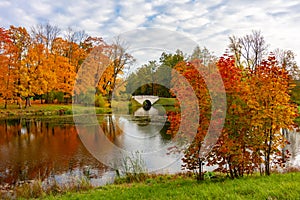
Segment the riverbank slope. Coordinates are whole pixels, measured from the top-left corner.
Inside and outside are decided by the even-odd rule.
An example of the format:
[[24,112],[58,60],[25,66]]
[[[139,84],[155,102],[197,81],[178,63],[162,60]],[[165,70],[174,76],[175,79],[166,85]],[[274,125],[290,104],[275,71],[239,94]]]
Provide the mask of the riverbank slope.
[[198,182],[194,179],[185,176],[175,175],[177,176],[165,175],[147,179],[140,183],[126,183],[109,185],[86,191],[80,192],[69,192],[63,195],[53,196],[46,196],[45,199],[300,199],[300,172],[290,172],[292,173],[280,174],[273,174],[270,176],[259,176],[255,175],[232,180],[228,178],[207,179],[207,180]]

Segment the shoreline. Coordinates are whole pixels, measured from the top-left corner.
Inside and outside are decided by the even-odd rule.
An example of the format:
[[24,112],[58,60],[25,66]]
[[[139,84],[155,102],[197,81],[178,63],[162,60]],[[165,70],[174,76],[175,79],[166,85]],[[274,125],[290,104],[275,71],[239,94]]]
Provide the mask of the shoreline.
[[30,107],[18,109],[16,105],[11,106],[6,109],[1,105],[0,110],[0,120],[6,119],[10,119],[28,117],[53,117],[70,116],[80,114],[90,114],[94,113],[99,114],[111,114],[111,108],[103,107],[95,107],[91,106],[75,105],[76,107],[76,112],[74,113],[73,109],[72,104],[34,104]]
[[[272,197],[272,199],[281,199],[284,197],[289,199],[299,197],[300,193],[300,171],[295,169],[284,173],[273,172],[270,176],[262,176],[257,173],[234,179],[231,179],[224,174],[216,173],[213,177],[206,176],[205,180],[197,181],[192,173],[162,174],[153,175],[149,174],[145,174],[145,178],[139,181],[128,181],[127,177],[119,178],[112,183],[102,186],[94,187],[84,179],[80,180],[69,187],[60,186],[56,184],[47,188],[43,187],[40,180],[35,180],[23,181],[10,189],[6,192],[0,186],[0,197],[8,199],[26,199],[30,198],[49,199],[79,199],[83,198],[94,199],[101,197],[108,199],[113,197],[118,199],[131,198],[138,196],[144,199],[152,198],[159,199],[164,199],[171,194],[173,198],[180,199],[188,197],[191,199],[198,199],[200,194],[205,195],[205,198],[213,199],[217,197],[239,197],[243,199],[248,199],[251,197],[257,199],[270,199],[267,197]],[[291,192],[290,188],[295,188]],[[175,186],[178,189],[174,190]],[[180,192],[176,190],[182,190]]]

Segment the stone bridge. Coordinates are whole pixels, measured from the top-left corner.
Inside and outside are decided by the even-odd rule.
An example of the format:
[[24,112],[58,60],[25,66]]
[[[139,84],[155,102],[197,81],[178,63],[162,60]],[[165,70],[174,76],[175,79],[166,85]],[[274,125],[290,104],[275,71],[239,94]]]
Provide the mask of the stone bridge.
[[151,102],[151,106],[152,105],[159,100],[159,97],[158,96],[146,95],[135,95],[137,96],[132,96],[132,99],[136,100],[139,104],[143,105],[145,101],[147,101]]

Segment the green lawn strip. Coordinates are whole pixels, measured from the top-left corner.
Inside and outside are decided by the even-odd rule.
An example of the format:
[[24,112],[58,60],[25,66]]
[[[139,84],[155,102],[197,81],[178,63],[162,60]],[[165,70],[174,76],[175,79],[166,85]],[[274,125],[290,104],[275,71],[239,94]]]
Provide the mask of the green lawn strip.
[[[114,112],[121,112],[126,111],[130,108],[127,106],[131,106],[131,109],[136,110],[138,108],[142,106],[135,101],[133,99],[130,104],[128,101],[112,101],[112,108],[93,107],[92,105],[91,107],[80,105],[74,105],[75,109],[73,109],[72,104],[64,105],[66,104],[32,104],[32,106],[25,108],[23,106],[20,110],[16,104],[8,105],[8,109],[5,109],[3,104],[0,105],[0,118],[20,117],[37,116],[50,116],[80,114],[91,114],[95,112],[98,114],[108,114]],[[154,105],[161,105],[165,111],[170,111],[175,109],[174,106],[176,99],[174,98],[162,98]]]
[[[175,107],[173,106],[177,103],[177,99],[175,98],[165,98],[161,97],[154,105],[154,107],[158,109],[160,113],[163,112],[167,112],[171,111],[175,112],[176,111],[180,111],[180,108]],[[162,108],[160,106],[164,107],[162,112],[161,110]]]
[[174,106],[177,101],[176,98],[166,98],[160,97],[160,99],[154,104],[159,104],[163,106]]
[[[176,111],[176,108],[174,106],[177,100],[174,98],[168,98],[160,97],[158,101],[154,103],[154,105],[153,106],[161,112],[174,111]],[[130,108],[133,112],[137,110],[139,108],[143,106],[136,101],[137,100],[131,99],[129,106]]]
[[46,199],[237,199],[300,199],[300,173],[277,174],[274,174],[269,177],[252,176],[233,180],[227,179],[223,180],[217,179],[212,181],[208,180],[201,182],[197,182],[196,180],[185,178],[165,180],[163,181],[147,181],[143,183],[139,183],[115,185],[109,185],[87,191],[76,193],[69,193],[57,196],[47,196]]
[[45,116],[62,115],[83,114],[91,114],[95,112],[97,113],[95,114],[100,114],[111,113],[111,109],[110,108],[90,107],[79,105],[75,105],[75,112],[73,109],[72,104],[65,105],[63,104],[33,104],[32,106],[25,108],[20,109],[15,105],[11,105],[6,109],[2,108],[5,106],[0,105],[0,118],[18,117],[31,116]]

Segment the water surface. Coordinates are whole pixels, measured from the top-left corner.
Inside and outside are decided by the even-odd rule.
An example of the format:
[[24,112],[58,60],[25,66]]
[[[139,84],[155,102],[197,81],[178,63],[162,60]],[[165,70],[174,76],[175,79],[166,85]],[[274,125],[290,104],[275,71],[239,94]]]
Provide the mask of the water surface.
[[[83,143],[78,134],[72,117],[60,117],[58,118],[24,118],[0,120],[0,184],[9,183],[11,184],[23,180],[37,179],[48,180],[52,179],[62,183],[75,177],[88,176],[94,185],[99,185],[113,181],[114,170],[92,156],[90,149],[83,145]],[[181,163],[179,155],[167,155],[167,148],[174,144],[170,135],[166,134],[169,125],[166,121],[166,116],[160,115],[152,111],[150,115],[141,111],[134,115],[101,115],[97,116],[97,121],[101,126],[106,138],[114,145],[127,152],[131,152],[134,156],[136,152],[144,154],[145,167],[151,171],[156,171],[162,173],[172,173],[181,171]],[[289,148],[291,155],[289,166],[300,166],[300,134],[294,131],[288,134],[288,138],[290,142]],[[91,138],[91,141],[95,142],[99,136],[91,134],[92,130],[97,130],[98,124],[87,124],[83,123],[84,134]],[[111,160],[120,163],[124,162],[112,152],[107,149],[105,155]],[[99,141],[95,145],[99,145]]]

